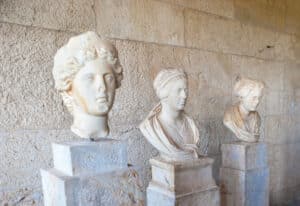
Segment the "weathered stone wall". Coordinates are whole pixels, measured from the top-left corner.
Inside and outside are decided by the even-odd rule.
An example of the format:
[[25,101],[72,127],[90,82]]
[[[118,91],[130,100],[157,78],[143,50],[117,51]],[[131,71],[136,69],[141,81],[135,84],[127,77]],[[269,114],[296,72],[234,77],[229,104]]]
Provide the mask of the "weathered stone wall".
[[71,36],[89,30],[97,31],[101,36],[111,39],[117,46],[125,74],[122,86],[118,91],[110,122],[112,132],[111,136],[128,141],[129,162],[142,167],[143,185],[147,185],[150,177],[148,159],[157,153],[155,149],[145,141],[138,129],[140,123],[157,101],[152,86],[152,81],[161,67],[183,67],[188,72],[190,93],[187,111],[196,121],[200,130],[203,150],[216,159],[215,175],[218,179],[218,167],[220,160],[220,143],[231,141],[231,135],[222,124],[222,118],[225,107],[236,101],[232,94],[232,86],[237,74],[263,80],[267,85],[266,94],[259,109],[263,117],[263,140],[268,144],[268,157],[270,168],[270,196],[272,205],[291,205],[293,200],[300,195],[300,165],[300,56],[300,1],[294,0],[111,0],[0,0],[0,169],[0,205],[42,205],[41,184],[39,169],[52,167],[51,142],[67,140],[72,137],[69,131],[71,118],[54,88],[51,74],[54,54]]

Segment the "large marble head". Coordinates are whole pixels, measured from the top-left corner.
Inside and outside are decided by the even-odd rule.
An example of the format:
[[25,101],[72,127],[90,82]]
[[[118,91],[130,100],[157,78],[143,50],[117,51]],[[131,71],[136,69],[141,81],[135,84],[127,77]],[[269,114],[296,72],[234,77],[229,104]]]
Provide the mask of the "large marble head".
[[[117,50],[110,42],[103,40],[94,32],[87,32],[71,38],[70,39],[67,44],[58,50],[55,56],[54,61],[53,75],[55,82],[55,86],[59,91],[63,98],[64,103],[67,107],[69,112],[73,115],[74,119],[73,127],[76,127],[76,120],[78,123],[79,128],[85,122],[78,122],[79,116],[82,120],[93,119],[89,117],[106,117],[113,104],[115,95],[115,91],[120,85],[123,76],[122,73],[122,68],[119,62]],[[89,131],[86,131],[84,136],[88,135]]]
[[235,84],[234,89],[234,94],[240,99],[240,103],[243,107],[246,110],[250,112],[251,111],[255,111],[260,103],[260,99],[261,99],[264,87],[264,83],[260,82],[261,81],[254,80],[247,78],[239,78]]
[[188,92],[187,77],[184,71],[180,69],[165,69],[161,71],[160,71],[156,77],[153,84],[155,91],[161,102],[169,106],[169,108],[176,111],[183,110],[188,96]]

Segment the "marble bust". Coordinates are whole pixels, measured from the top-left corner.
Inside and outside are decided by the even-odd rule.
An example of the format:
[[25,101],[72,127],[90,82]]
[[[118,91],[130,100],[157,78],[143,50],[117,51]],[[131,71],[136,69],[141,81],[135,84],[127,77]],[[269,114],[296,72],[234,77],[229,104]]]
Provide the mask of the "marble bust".
[[246,142],[254,143],[259,141],[261,120],[259,113],[256,110],[260,102],[262,95],[264,87],[264,83],[259,81],[246,78],[239,78],[235,84],[234,89],[234,94],[239,98],[239,102],[235,105],[227,109],[224,116],[223,122],[226,127],[233,132],[236,137],[240,140]]
[[159,97],[160,101],[150,112],[145,120],[141,123],[140,128],[141,131],[147,140],[158,150],[161,157],[168,161],[183,161],[199,158],[197,144],[199,140],[199,132],[193,120],[185,114],[184,109],[188,95],[187,77],[184,71],[179,69],[164,69],[158,73],[154,81],[154,88],[158,97]]
[[108,114],[113,104],[115,95],[115,91],[120,85],[123,76],[122,72],[123,70],[119,62],[118,53],[114,45],[107,41],[103,40],[94,32],[87,32],[71,38],[67,44],[58,50],[54,59],[53,75],[55,82],[55,86],[62,96],[65,105],[73,117],[73,123],[71,127],[72,132],[80,137],[94,140],[106,137],[109,133],[108,118]]

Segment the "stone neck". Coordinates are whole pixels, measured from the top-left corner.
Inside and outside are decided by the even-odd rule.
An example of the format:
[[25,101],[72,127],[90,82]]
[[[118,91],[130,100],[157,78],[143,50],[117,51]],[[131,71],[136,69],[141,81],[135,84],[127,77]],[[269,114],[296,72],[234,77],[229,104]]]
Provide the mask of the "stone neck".
[[83,138],[97,139],[106,137],[108,135],[109,131],[108,122],[107,123],[108,118],[107,115],[97,116],[91,115],[84,112],[78,109],[74,109],[73,116],[74,117],[73,124],[71,127],[71,131],[77,135]]
[[170,107],[168,104],[162,102],[162,107],[160,115],[160,119],[167,123],[176,125],[176,123],[182,119],[183,115],[183,110],[177,110],[177,111],[171,108]]
[[239,112],[242,118],[242,119],[246,119],[249,115],[250,111],[247,110],[242,104],[241,102],[239,105]]

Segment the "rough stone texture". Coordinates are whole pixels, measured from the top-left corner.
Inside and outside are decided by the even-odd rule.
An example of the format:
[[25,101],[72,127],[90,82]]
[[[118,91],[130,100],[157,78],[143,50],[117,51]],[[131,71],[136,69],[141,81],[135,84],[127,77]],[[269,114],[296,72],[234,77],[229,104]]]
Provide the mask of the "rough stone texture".
[[48,1],[42,0],[0,0],[0,21],[5,22],[14,23],[23,25],[34,26],[58,30],[64,30],[78,32],[82,32],[88,30],[95,30],[95,15],[93,10],[94,2],[93,0],[82,1],[80,0],[60,0],[62,1],[52,0]]
[[[55,51],[66,42],[68,38],[76,33],[90,29],[95,31],[97,22],[99,34],[105,33],[117,46],[120,53],[120,60],[124,68],[124,79],[121,87],[117,92],[110,120],[111,136],[128,142],[128,158],[130,163],[141,167],[142,186],[144,191],[151,178],[149,160],[158,152],[144,139],[137,126],[157,101],[152,86],[153,79],[161,67],[183,67],[188,72],[190,96],[186,111],[195,119],[200,131],[201,149],[216,160],[214,166],[214,178],[219,179],[220,155],[220,145],[233,140],[231,133],[222,125],[223,110],[237,100],[232,95],[232,84],[238,74],[265,81],[267,85],[266,93],[259,108],[263,123],[261,140],[267,142],[270,171],[270,205],[281,205],[293,203],[300,188],[299,158],[300,138],[300,80],[300,65],[299,10],[300,2],[296,0],[283,0],[286,4],[285,17],[279,17],[282,13],[279,0],[259,1],[259,5],[270,5],[262,8],[253,1],[244,1],[238,5],[232,5],[230,0],[142,0],[137,4],[128,0],[112,1],[96,0],[96,4],[104,2],[93,11],[93,1],[65,0],[61,1],[31,0],[0,0],[0,87],[0,205],[42,205],[41,184],[39,169],[52,167],[51,143],[69,140],[74,138],[68,130],[71,123],[71,119],[54,87],[51,73]],[[95,15],[112,17],[105,22],[106,28],[99,28],[103,21]],[[278,30],[282,18],[286,19],[284,25],[285,34]],[[248,12],[249,16],[242,15],[238,8]],[[178,33],[176,42],[172,32]],[[110,32],[107,28],[118,29]],[[126,39],[135,39],[139,41],[131,41]],[[108,7],[109,3],[116,6]],[[121,9],[118,5],[124,5]]]
[[93,175],[73,176],[68,176],[54,169],[46,171],[42,169],[41,173],[43,185],[44,198],[44,206],[74,206],[78,205],[93,206],[110,206],[114,205],[135,206],[144,206],[143,195],[140,189],[138,172],[132,168],[130,169],[125,169],[108,173],[94,173]]
[[220,0],[172,0],[160,0],[167,2],[172,3],[183,6],[184,7],[198,10],[213,14],[230,18],[233,18],[234,14],[234,0],[224,0],[226,1]]
[[69,140],[76,140],[69,130],[19,130],[11,132],[0,132],[0,144],[1,158],[2,160],[0,164],[0,203],[4,205],[6,204],[11,205],[42,205],[42,200],[41,183],[39,171],[40,168],[52,167],[51,142],[54,141],[59,142]]
[[70,124],[69,116],[62,104],[62,100],[54,88],[54,82],[51,74],[53,63],[53,57],[57,49],[70,37],[71,33],[51,31],[42,29],[20,26],[14,24],[0,23],[0,36],[5,38],[0,38],[0,57],[1,61],[0,68],[0,74],[1,84],[0,89],[1,93],[0,114],[1,112],[0,122],[1,130],[20,129],[65,128]]
[[177,45],[183,45],[184,41],[183,30],[184,27],[183,22],[183,9],[169,4],[151,0],[125,0],[121,1],[117,0],[96,0],[96,11],[102,11],[100,12],[96,12],[97,20],[97,30],[100,35],[116,38],[154,42]]
[[104,139],[92,142],[83,139],[52,144],[54,165],[54,169],[45,170],[41,169],[41,176],[43,189],[44,203],[45,206],[70,206],[83,205],[90,206],[131,205],[142,206],[144,201],[141,181],[137,167],[127,167],[127,146],[125,141],[114,140],[110,139]]

